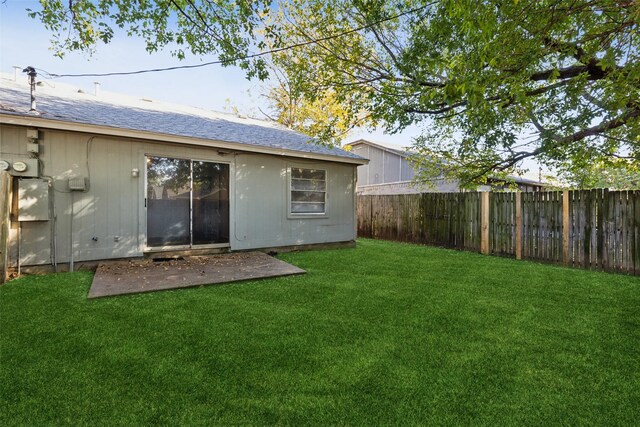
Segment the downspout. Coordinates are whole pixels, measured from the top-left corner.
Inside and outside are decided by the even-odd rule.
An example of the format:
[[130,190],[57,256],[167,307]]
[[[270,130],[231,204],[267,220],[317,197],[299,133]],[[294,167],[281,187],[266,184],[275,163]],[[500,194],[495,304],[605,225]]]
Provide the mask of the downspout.
[[70,245],[69,268],[69,272],[74,272],[74,239],[73,241],[74,235],[73,230],[74,208],[74,193],[75,192],[71,191],[71,202],[70,225]]
[[54,185],[53,178],[49,177],[48,179],[49,185],[49,206],[52,218],[51,219],[51,260],[54,272],[57,272],[57,237],[56,226],[57,218],[55,208],[55,202],[54,198],[55,192],[53,186]]
[[18,221],[18,228],[17,235],[18,233],[17,240],[17,275],[20,276],[21,272],[21,230],[22,226],[21,221]]

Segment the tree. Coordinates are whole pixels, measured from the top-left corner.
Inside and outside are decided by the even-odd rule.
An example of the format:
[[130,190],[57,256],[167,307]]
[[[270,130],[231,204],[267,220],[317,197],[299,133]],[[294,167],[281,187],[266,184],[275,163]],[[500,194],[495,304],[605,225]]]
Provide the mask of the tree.
[[592,164],[585,164],[582,168],[578,168],[573,165],[568,168],[559,167],[560,178],[568,182],[573,188],[582,189],[605,188],[620,190],[636,189],[640,188],[640,165],[636,162],[634,163],[627,160],[618,160],[617,164],[613,165],[600,162]]
[[263,112],[269,119],[276,121],[289,128],[315,137],[319,143],[324,143],[330,145],[338,145],[358,124],[367,122],[367,116],[364,112],[359,114],[360,120],[352,120],[352,114],[358,114],[352,112],[336,99],[336,92],[330,88],[324,90],[310,99],[304,96],[304,84],[298,81],[288,79],[279,67],[271,66],[271,74],[270,85],[263,96],[267,99],[270,112]]
[[238,65],[247,72],[248,77],[255,77],[265,80],[268,76],[265,61],[260,57],[250,60],[234,60],[239,56],[247,56],[250,48],[262,49],[266,47],[264,41],[255,40],[255,31],[265,27],[264,18],[269,15],[271,0],[242,1],[238,2],[223,0],[40,0],[41,10],[26,9],[30,16],[39,19],[53,35],[51,40],[52,48],[57,56],[62,57],[69,51],[81,51],[92,53],[98,43],[110,43],[118,28],[123,29],[127,35],[141,37],[146,43],[146,50],[151,53],[170,46],[176,58],[184,59],[188,53],[199,56],[215,53],[225,65]]
[[[286,0],[267,8],[267,0],[258,8],[223,2],[163,1],[152,7],[147,2],[103,1],[110,13],[84,13],[82,8],[64,22],[60,14],[47,12],[48,4],[56,4],[55,12],[65,7],[59,2],[42,1],[46,11],[39,15],[50,29],[58,32],[69,19],[84,23],[70,26],[80,44],[62,43],[66,48],[83,48],[100,38],[83,38],[89,28],[109,28],[108,22],[127,23],[146,29],[159,24],[159,35],[137,32],[151,39],[152,51],[168,39],[190,47],[194,53],[221,52],[228,58],[246,54],[251,46],[276,51],[271,59],[296,86],[296,95],[308,103],[320,102],[327,92],[343,108],[347,127],[357,124],[382,125],[388,132],[399,132],[411,125],[423,125],[424,131],[414,144],[423,180],[443,174],[472,184],[483,182],[488,175],[513,173],[530,157],[550,166],[574,167],[623,158],[636,165],[640,159],[640,74],[638,24],[640,17],[640,2],[632,0],[384,0]],[[254,76],[265,77],[265,63],[262,56],[236,61]],[[214,36],[205,43],[195,39],[207,29],[197,18],[212,23]],[[141,4],[157,12],[132,13]],[[217,17],[210,5],[217,3],[225,15]],[[177,13],[177,22],[166,13],[166,9]],[[170,24],[178,25],[176,32],[169,32]]]

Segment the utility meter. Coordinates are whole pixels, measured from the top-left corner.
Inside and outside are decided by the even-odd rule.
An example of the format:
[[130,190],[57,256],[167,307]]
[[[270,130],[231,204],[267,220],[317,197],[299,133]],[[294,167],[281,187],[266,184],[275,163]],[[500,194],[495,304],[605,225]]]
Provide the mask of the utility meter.
[[26,163],[21,161],[18,161],[13,163],[13,169],[17,172],[25,172],[27,169],[27,165]]

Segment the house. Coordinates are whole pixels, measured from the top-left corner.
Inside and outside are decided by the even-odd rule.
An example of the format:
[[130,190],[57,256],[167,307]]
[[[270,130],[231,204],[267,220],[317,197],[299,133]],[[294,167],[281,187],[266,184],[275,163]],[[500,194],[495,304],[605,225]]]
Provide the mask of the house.
[[[408,194],[424,192],[455,192],[460,191],[459,183],[454,181],[438,180],[430,186],[421,185],[412,181],[416,172],[408,160],[412,153],[408,151],[400,150],[366,140],[361,139],[348,144],[351,148],[351,152],[370,160],[368,164],[358,168],[358,183],[357,190],[358,194]],[[546,184],[520,177],[510,177],[522,192],[539,191],[547,186]],[[486,191],[508,188],[502,183],[496,182],[491,185],[482,186],[477,190]]]
[[364,158],[340,149],[316,145],[306,136],[272,123],[188,107],[104,93],[88,94],[58,83],[53,87],[37,86],[35,91],[36,111],[30,111],[30,86],[6,79],[0,79],[0,169],[8,171],[13,179],[10,228],[8,242],[8,266],[44,265],[119,258],[274,248],[303,248],[329,244],[351,245],[356,237],[355,210],[356,167],[367,163]]

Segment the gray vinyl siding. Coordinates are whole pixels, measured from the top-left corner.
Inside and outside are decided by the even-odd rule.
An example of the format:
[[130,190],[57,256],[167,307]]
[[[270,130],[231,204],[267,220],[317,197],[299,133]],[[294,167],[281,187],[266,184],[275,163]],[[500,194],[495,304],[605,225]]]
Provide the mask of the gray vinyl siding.
[[397,182],[401,180],[401,162],[404,160],[398,155],[383,151],[382,153],[383,157],[383,176],[384,182]]
[[[369,164],[359,166],[357,169],[357,179],[358,185],[369,185],[369,172],[370,168]],[[358,145],[353,147],[352,152],[364,158],[369,159],[369,145]]]
[[[212,149],[91,135],[83,133],[41,129],[41,175],[52,176],[54,185],[56,253],[58,262],[69,262],[71,202],[73,196],[75,260],[82,261],[142,256],[146,249],[145,154],[226,163],[230,164],[230,250],[351,241],[355,239],[355,165],[331,162],[299,160],[291,158],[253,153],[219,153]],[[319,167],[327,171],[327,191],[326,216],[308,218],[289,218],[288,167]],[[22,222],[20,248],[22,265],[48,264],[51,258],[52,226],[54,221]],[[0,157],[11,162],[26,158],[26,127],[0,124]],[[68,193],[67,178],[79,176],[89,177],[89,191]],[[15,221],[11,223],[9,257],[10,263],[15,266],[17,259],[18,225]],[[132,177],[132,168],[140,170],[139,177]]]
[[373,148],[374,147],[369,147],[368,159],[370,160],[369,164],[368,173],[368,185],[384,183],[383,151]]
[[[236,226],[232,240],[232,249],[249,249],[259,247],[284,246],[355,240],[355,167],[343,164],[310,161],[263,156],[247,155],[237,156],[235,177],[236,193],[235,202]],[[292,167],[297,167],[326,170],[327,182],[326,215],[301,217],[297,218],[289,215],[289,179],[288,170]]]
[[352,151],[360,156],[370,159],[370,164],[358,167],[358,193],[363,194],[404,194],[417,193],[425,191],[446,192],[452,192],[459,191],[459,186],[457,182],[447,182],[443,180],[439,180],[430,186],[418,185],[412,182],[416,172],[407,158],[388,150],[384,150],[375,146],[362,143],[354,146]]
[[353,147],[352,152],[370,160],[368,165],[363,165],[358,168],[358,186],[370,185],[404,181],[410,181],[415,175],[411,166],[404,157],[389,151],[365,144],[359,144]]
[[408,160],[403,158],[402,160],[401,173],[401,177],[400,181],[408,181],[412,180],[415,176],[415,172]]

